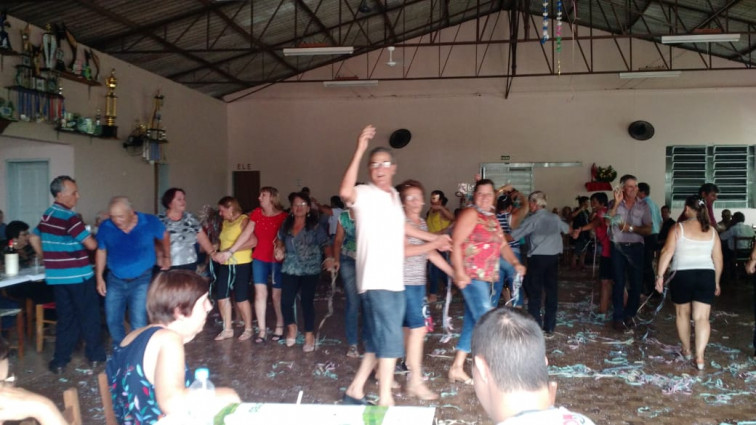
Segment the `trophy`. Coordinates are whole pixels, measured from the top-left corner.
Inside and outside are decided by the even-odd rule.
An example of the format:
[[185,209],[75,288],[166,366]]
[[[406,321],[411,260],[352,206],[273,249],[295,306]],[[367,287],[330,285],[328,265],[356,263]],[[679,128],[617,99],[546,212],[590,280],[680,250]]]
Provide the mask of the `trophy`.
[[72,51],[72,59],[68,68],[73,69],[77,61],[77,55],[78,43],[73,35],[68,29],[65,23],[61,23],[61,28],[65,35],[67,41]]
[[31,30],[30,24],[27,24],[24,29],[20,30],[22,41],[22,52],[25,54],[30,54],[31,50],[30,36]]
[[8,33],[5,29],[6,26],[10,28],[10,23],[7,22],[7,11],[3,10],[0,14],[0,50],[12,50],[12,49]]
[[102,127],[101,137],[108,137],[117,138],[117,127],[115,124],[117,109],[117,97],[115,94],[115,90],[117,86],[117,80],[115,76],[115,69],[112,69],[110,76],[106,80],[106,85],[108,89],[106,96],[105,124]]
[[56,63],[55,68],[56,71],[66,71],[66,67],[64,61],[64,53],[62,47],[62,43],[65,37],[65,31],[62,25],[56,24],[54,26],[55,36],[57,47],[55,54]]
[[46,32],[42,35],[42,50],[44,57],[44,67],[49,70],[53,69],[54,62],[56,58],[56,53],[58,49],[56,37],[52,32],[52,28],[50,24],[47,24],[46,28]]

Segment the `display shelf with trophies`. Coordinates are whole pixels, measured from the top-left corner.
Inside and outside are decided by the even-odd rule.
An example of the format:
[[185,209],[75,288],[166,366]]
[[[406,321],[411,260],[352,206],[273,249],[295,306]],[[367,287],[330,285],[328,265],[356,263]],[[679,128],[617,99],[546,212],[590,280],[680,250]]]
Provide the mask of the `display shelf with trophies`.
[[15,92],[17,96],[16,101],[18,117],[20,121],[42,121],[55,122],[61,117],[63,108],[64,98],[61,94],[53,93],[17,85],[5,87],[10,91]]
[[72,81],[90,86],[102,86],[102,83],[96,80],[86,79],[82,75],[78,75],[68,71],[56,71],[58,76],[60,78]]
[[81,116],[80,114],[63,111],[62,117],[58,122],[55,129],[58,133],[62,132],[71,134],[107,139],[105,138],[115,139],[116,137],[106,133],[103,128],[100,111],[98,110],[94,118]]

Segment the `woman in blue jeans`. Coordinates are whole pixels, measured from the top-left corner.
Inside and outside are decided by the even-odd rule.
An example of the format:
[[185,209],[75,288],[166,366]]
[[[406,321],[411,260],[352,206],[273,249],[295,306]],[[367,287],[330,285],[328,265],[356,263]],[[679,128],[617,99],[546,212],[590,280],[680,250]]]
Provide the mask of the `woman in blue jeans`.
[[349,209],[340,213],[338,218],[337,229],[334,237],[333,252],[335,260],[335,266],[341,276],[344,287],[346,300],[345,313],[345,322],[346,338],[349,346],[346,356],[356,358],[360,356],[358,348],[358,320],[360,301],[357,288],[355,259],[356,255],[356,245],[355,224]]
[[472,378],[463,370],[467,355],[470,351],[472,332],[475,324],[480,317],[492,308],[491,298],[493,290],[493,284],[498,281],[499,267],[499,258],[502,257],[515,267],[516,272],[525,275],[525,268],[517,259],[505,241],[505,237],[496,217],[494,208],[495,194],[494,183],[488,179],[482,179],[476,183],[473,198],[473,206],[461,212],[456,222],[452,237],[452,260],[455,284],[461,289],[465,303],[463,326],[454,360],[448,373],[448,379],[452,382],[462,382],[472,386]]

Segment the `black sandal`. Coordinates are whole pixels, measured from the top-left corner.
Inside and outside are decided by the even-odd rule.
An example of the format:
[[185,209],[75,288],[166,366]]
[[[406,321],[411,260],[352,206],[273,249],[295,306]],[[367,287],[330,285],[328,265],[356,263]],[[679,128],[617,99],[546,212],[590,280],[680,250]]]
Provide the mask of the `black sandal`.
[[278,341],[282,340],[284,336],[283,333],[284,327],[282,326],[277,326],[275,330],[281,329],[281,333],[274,333],[271,337],[271,341]]
[[258,336],[254,339],[254,343],[257,344],[263,344],[267,342],[267,337],[265,336]]

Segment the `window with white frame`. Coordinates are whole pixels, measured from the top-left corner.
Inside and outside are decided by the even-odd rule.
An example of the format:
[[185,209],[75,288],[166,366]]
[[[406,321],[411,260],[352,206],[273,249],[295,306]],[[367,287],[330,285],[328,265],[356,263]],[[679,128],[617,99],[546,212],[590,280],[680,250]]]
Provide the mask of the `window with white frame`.
[[683,206],[686,198],[691,195],[697,194],[700,186],[707,182],[716,184],[719,189],[718,201],[715,205],[719,208],[754,208],[754,200],[754,146],[740,145],[681,146],[667,146],[666,165],[666,203],[673,208],[679,208]]

